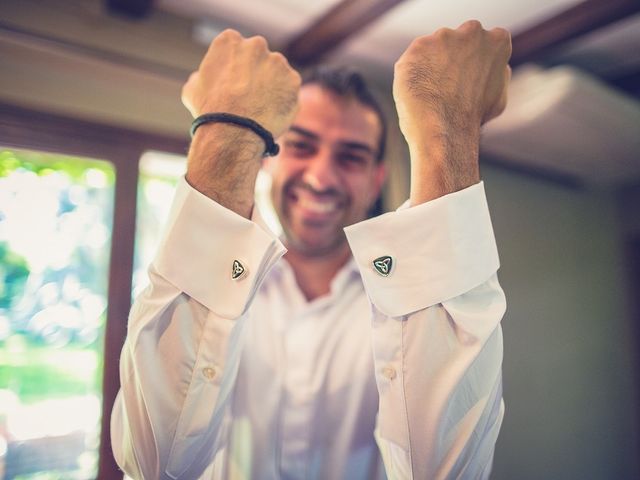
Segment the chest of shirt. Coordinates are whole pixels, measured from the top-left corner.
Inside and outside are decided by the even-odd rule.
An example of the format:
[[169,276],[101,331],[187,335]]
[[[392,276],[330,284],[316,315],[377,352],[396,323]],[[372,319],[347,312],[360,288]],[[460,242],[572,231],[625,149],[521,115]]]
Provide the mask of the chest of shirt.
[[249,375],[254,380],[268,378],[271,385],[277,384],[290,395],[301,398],[321,394],[329,395],[360,382],[368,383],[374,381],[373,358],[371,347],[371,308],[358,275],[338,283],[330,293],[311,302],[305,300],[292,279],[281,275],[265,283],[264,288],[259,291],[251,308],[244,338],[241,375]]
[[[359,451],[368,457],[376,454],[373,434],[377,412],[378,396],[375,382],[371,341],[370,305],[357,274],[327,296],[307,303],[296,289],[286,288],[286,279],[278,278],[265,283],[252,305],[243,338],[242,354],[232,405],[233,457],[267,470],[273,469],[274,478],[284,478],[286,472],[291,473],[290,478],[322,478],[315,475],[327,468],[343,471]],[[251,454],[241,454],[250,444]]]

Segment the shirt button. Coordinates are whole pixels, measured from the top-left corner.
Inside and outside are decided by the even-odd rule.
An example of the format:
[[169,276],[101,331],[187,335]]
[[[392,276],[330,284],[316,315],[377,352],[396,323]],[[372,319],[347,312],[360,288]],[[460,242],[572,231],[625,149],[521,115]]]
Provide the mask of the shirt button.
[[382,375],[389,380],[393,380],[396,376],[397,375],[396,371],[393,367],[389,366],[387,366],[382,369]]
[[211,367],[204,367],[202,370],[202,375],[209,380],[213,380],[216,376],[217,373],[215,368]]

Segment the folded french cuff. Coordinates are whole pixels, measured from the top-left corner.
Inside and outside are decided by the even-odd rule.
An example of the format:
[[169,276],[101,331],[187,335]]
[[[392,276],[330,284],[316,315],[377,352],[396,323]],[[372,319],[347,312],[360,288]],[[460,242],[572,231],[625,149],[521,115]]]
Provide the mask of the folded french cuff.
[[247,309],[252,298],[268,270],[286,251],[281,242],[272,234],[255,222],[246,219],[213,201],[193,188],[182,178],[178,185],[169,218],[154,263],[158,272],[177,288],[196,300],[218,315],[225,318],[237,318]]
[[462,294],[486,281],[499,268],[499,260],[483,184],[481,182],[458,192],[452,193],[426,203],[386,214],[345,228],[345,232],[371,301],[384,315],[401,316],[426,308]]

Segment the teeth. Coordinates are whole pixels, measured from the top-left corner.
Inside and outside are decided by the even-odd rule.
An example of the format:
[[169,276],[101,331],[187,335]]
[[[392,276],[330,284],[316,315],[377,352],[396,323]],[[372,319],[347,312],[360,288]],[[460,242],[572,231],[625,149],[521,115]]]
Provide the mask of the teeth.
[[336,202],[318,202],[308,199],[300,199],[300,205],[306,209],[319,213],[328,213],[334,211],[336,208]]

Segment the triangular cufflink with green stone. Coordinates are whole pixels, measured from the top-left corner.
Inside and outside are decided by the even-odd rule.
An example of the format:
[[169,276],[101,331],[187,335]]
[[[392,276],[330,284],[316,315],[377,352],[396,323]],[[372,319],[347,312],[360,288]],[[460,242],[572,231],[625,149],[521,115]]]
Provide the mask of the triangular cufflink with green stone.
[[390,275],[393,265],[393,260],[391,256],[385,255],[387,256],[382,256],[373,260],[373,266],[376,272],[382,276],[386,277]]

